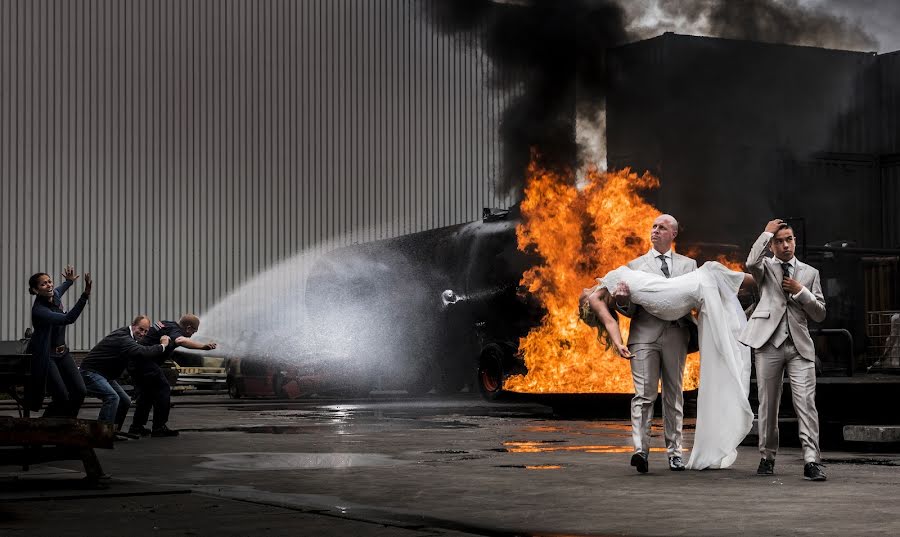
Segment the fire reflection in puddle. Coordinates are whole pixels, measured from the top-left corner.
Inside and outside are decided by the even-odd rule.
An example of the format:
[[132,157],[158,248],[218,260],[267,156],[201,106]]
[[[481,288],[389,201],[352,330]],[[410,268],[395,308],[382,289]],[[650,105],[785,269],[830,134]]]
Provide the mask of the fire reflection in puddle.
[[368,466],[395,466],[409,463],[409,461],[398,460],[385,455],[372,453],[282,453],[245,452],[241,453],[224,453],[203,455],[211,460],[197,464],[199,467],[223,470],[248,471],[271,470],[317,469],[329,468],[334,469]]
[[[504,442],[505,451],[512,453],[535,453],[558,452],[612,453],[630,453],[635,450],[630,446],[598,445],[575,445],[567,446],[559,445],[555,442],[551,444],[546,442]],[[666,452],[666,448],[651,448],[650,452]]]

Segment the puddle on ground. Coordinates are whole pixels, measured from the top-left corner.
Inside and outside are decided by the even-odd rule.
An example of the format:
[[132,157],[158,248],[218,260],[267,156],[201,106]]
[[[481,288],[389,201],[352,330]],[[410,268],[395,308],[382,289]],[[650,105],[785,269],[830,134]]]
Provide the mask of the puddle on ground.
[[894,459],[881,459],[860,457],[858,458],[845,458],[823,459],[822,464],[838,464],[861,465],[892,466],[900,466],[900,460]]
[[[630,423],[604,422],[589,422],[548,424],[525,426],[518,429],[524,433],[559,433],[574,436],[587,436],[592,437],[601,436],[609,438],[632,438],[632,427]],[[662,424],[654,424],[651,428],[651,437],[662,437],[663,429]],[[695,429],[694,424],[686,421],[683,427],[684,431],[691,431]]]
[[501,468],[514,468],[532,470],[551,470],[562,469],[566,467],[562,465],[497,465],[494,467]]
[[410,463],[411,461],[398,460],[385,455],[373,453],[286,453],[245,452],[237,453],[206,454],[202,456],[212,460],[197,464],[198,467],[221,470],[244,471],[314,469],[334,469],[360,467],[396,466]]
[[236,432],[266,434],[307,434],[313,432],[318,432],[315,424],[305,426],[263,425],[235,426],[209,427],[207,428],[182,428],[181,431],[200,432]]
[[[491,450],[496,451],[514,453],[534,453],[557,452],[612,453],[630,453],[634,451],[634,447],[628,446],[598,445],[556,445],[559,441],[545,442],[547,441],[525,441],[521,442],[504,442],[505,448]],[[650,452],[667,452],[663,446],[659,448],[651,448]]]

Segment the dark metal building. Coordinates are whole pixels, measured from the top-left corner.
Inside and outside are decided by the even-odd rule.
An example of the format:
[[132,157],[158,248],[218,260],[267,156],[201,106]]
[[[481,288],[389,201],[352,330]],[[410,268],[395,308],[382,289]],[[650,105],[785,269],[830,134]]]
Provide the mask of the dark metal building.
[[824,353],[851,370],[863,364],[835,356],[862,355],[868,344],[866,320],[876,312],[900,309],[898,258],[900,246],[900,156],[898,145],[898,103],[900,99],[900,54],[865,53],[669,34],[617,48],[610,52],[611,88],[607,108],[608,155],[610,168],[629,166],[658,174],[663,186],[649,197],[660,210],[676,215],[682,225],[682,241],[737,245],[742,254],[772,217],[793,218],[807,259],[820,268],[830,316],[823,327],[850,331],[857,351],[849,354],[846,342],[821,342]]

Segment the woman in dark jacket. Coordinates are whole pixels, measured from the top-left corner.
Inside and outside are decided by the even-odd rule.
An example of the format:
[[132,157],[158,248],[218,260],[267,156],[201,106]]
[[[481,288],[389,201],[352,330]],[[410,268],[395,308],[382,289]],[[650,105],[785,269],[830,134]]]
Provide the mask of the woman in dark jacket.
[[86,388],[65,340],[65,326],[77,320],[85,306],[91,293],[92,281],[89,273],[85,274],[85,285],[83,293],[75,305],[67,313],[62,306],[61,297],[78,277],[72,266],[67,266],[62,273],[65,280],[59,287],[55,287],[49,275],[45,273],[36,273],[29,278],[29,293],[36,296],[32,309],[33,334],[27,351],[32,354],[31,375],[28,397],[28,402],[30,410],[40,410],[46,390],[50,394],[52,401],[45,410],[44,417],[59,416],[76,417],[85,396]]

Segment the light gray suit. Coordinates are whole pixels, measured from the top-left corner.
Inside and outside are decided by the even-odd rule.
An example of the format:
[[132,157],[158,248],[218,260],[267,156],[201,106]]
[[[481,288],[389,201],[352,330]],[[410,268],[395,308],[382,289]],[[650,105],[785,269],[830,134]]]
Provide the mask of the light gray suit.
[[[650,453],[650,435],[653,406],[658,394],[660,377],[662,377],[662,386],[665,442],[669,457],[682,455],[683,393],[683,374],[690,333],[687,325],[694,320],[690,318],[672,322],[659,319],[633,303],[628,308],[620,310],[623,314],[632,318],[627,344],[634,356],[631,360],[631,368],[635,391],[631,406],[632,434],[635,450]],[[661,263],[651,251],[627,264],[631,269],[665,276],[661,269]],[[671,278],[696,270],[698,265],[694,259],[672,252]]]
[[763,458],[774,460],[779,441],[778,414],[785,369],[788,373],[794,406],[799,421],[799,431],[805,462],[819,462],[818,438],[819,434],[818,418],[815,402],[815,350],[807,324],[809,319],[819,323],[825,319],[826,311],[818,270],[796,259],[790,276],[805,287],[794,297],[784,292],[782,285],[784,270],[780,260],[766,256],[773,235],[764,231],[754,243],[746,263],[760,290],[760,300],[738,340],[754,349],[759,401],[758,419],[759,449]]

